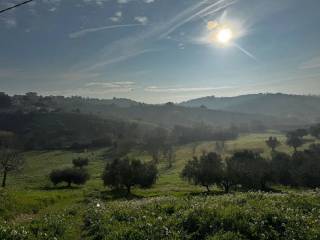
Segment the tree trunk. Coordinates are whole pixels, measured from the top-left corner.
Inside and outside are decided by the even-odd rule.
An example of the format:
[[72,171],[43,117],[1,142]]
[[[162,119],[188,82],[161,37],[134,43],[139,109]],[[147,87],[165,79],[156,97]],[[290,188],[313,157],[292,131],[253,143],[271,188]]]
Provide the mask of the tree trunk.
[[127,186],[127,195],[128,197],[131,193],[131,186]]
[[7,175],[7,171],[4,171],[3,174],[2,187],[5,188],[6,184]]
[[210,192],[210,189],[208,185],[205,186],[207,190],[207,192]]
[[229,189],[230,187],[228,183],[224,183],[223,186],[224,187],[224,191],[225,193],[229,193]]
[[68,182],[68,186],[70,189],[71,185],[71,181]]

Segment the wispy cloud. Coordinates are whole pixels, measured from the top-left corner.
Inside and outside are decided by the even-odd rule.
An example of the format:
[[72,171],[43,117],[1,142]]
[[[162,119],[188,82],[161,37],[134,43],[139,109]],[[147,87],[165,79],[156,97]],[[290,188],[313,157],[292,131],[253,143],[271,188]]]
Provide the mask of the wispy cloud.
[[313,58],[305,62],[300,65],[300,69],[304,69],[302,70],[309,69],[313,69],[320,68],[320,56]]
[[169,92],[173,93],[184,92],[203,92],[215,90],[228,89],[233,87],[226,86],[218,87],[184,87],[170,88],[166,88],[154,86],[149,86],[151,87],[146,87],[144,90],[148,92],[168,93]]
[[137,16],[133,19],[136,21],[144,25],[148,22],[148,18],[145,16]]
[[[207,14],[212,14],[222,10],[231,5],[235,3],[235,1],[233,0],[219,0],[217,1],[202,1],[198,3],[183,11],[174,18],[170,20],[167,24],[167,28],[160,36],[160,38],[164,38],[166,37],[180,27],[189,22],[199,17],[201,17]],[[208,2],[214,2],[212,3],[208,5],[207,6]]]
[[91,71],[96,70],[105,66],[117,63],[122,62],[130,58],[132,58],[146,53],[160,51],[157,49],[144,49],[140,50],[133,50],[121,55],[106,60],[102,60],[97,62],[94,64],[83,69],[81,70],[86,72],[88,71]]
[[128,28],[133,27],[144,26],[144,24],[140,24],[142,23],[138,24],[132,24],[110,25],[94,28],[89,28],[85,29],[75,32],[69,34],[69,38],[77,38],[82,37],[90,33],[106,30],[120,28]]
[[129,81],[125,81],[123,82],[90,82],[85,85],[87,87],[94,87],[111,88],[132,88],[133,85],[135,85],[135,82]]
[[[152,47],[152,43],[161,39],[176,30],[181,26],[192,20],[194,20],[202,14],[204,14],[208,11],[212,11],[213,9],[222,10],[230,4],[234,2],[233,0],[203,0],[203,1],[195,3],[183,10],[175,16],[157,24],[148,24],[143,30],[136,33],[125,38],[123,38],[105,46],[99,50],[99,53],[94,56],[85,63],[83,62],[74,66],[73,70],[84,71],[98,71],[99,69],[108,65],[118,63],[137,56],[150,52],[159,51]],[[71,38],[82,36],[94,32],[123,26],[124,27],[143,25],[144,24],[129,24],[127,25],[120,25],[106,26],[97,28],[85,29],[70,35]],[[127,4],[128,0],[117,0],[122,2]],[[144,22],[148,19],[139,18],[139,20]]]

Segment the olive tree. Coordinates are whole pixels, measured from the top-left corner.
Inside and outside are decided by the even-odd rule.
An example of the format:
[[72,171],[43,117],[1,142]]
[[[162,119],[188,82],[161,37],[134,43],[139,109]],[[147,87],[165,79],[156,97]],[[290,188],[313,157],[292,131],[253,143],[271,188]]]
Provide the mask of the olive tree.
[[200,185],[206,188],[209,193],[211,186],[215,184],[220,185],[223,180],[223,165],[221,157],[217,154],[213,152],[207,154],[203,154],[200,158],[195,157],[191,160],[189,160],[182,171],[181,176],[182,178],[195,185]]
[[158,171],[156,166],[154,162],[143,163],[141,160],[135,159],[128,159],[130,158],[119,159],[117,158],[112,161],[108,162],[103,173],[102,178],[104,185],[115,189],[126,188],[128,196],[131,192],[131,188],[134,186],[139,186],[143,188],[148,188],[152,186],[156,181]]
[[86,183],[86,182],[90,177],[87,171],[83,169],[70,168],[66,168],[64,169],[58,170],[54,170],[50,173],[49,177],[51,181],[54,185],[56,185],[63,182],[67,183],[67,187],[71,187],[71,184],[82,185]]
[[275,149],[281,144],[279,140],[275,137],[270,136],[268,140],[266,140],[266,143],[269,148],[271,148],[272,152],[275,152]]
[[7,186],[6,185],[7,175],[11,172],[17,171],[21,169],[23,167],[24,161],[24,160],[20,153],[16,150],[7,148],[4,148],[0,150],[0,172],[1,170],[3,176],[2,179],[2,185],[1,185],[3,188]]

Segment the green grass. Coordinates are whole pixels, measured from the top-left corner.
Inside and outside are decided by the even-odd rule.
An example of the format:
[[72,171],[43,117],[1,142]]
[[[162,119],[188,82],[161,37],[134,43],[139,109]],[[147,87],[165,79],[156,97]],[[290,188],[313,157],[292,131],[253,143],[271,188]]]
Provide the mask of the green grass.
[[[7,187],[5,190],[0,190],[0,219],[8,220],[10,223],[27,224],[33,221],[39,220],[47,216],[63,215],[68,227],[64,232],[65,239],[80,239],[82,221],[84,210],[93,199],[102,199],[117,203],[124,199],[123,196],[115,194],[104,187],[100,176],[108,159],[104,159],[103,154],[106,149],[99,149],[81,153],[66,151],[35,151],[23,153],[27,163],[23,170],[17,174],[8,176]],[[133,188],[133,195],[139,198],[164,197],[184,198],[193,195],[201,194],[204,190],[201,187],[193,186],[181,180],[180,173],[184,166],[187,160],[192,159],[192,144],[188,145],[177,147],[176,152],[176,159],[172,168],[168,169],[165,162],[161,162],[159,166],[159,177],[157,183],[150,189],[145,189]],[[88,168],[91,178],[85,186],[75,187],[71,189],[62,188],[53,188],[48,178],[49,173],[54,169],[67,167],[72,165],[72,159],[80,156],[87,157],[91,160]],[[230,141],[226,142],[226,149],[223,155],[228,157],[234,150],[249,149],[262,151],[265,157],[270,157],[270,149],[267,148],[265,141],[269,136],[276,136],[282,143],[278,150],[283,152],[292,153],[292,149],[285,145],[285,136],[279,133],[272,132],[268,133],[244,135],[234,141]],[[202,142],[197,144],[196,155],[200,155],[204,151],[215,151],[215,142]],[[131,152],[131,156],[138,157],[146,161],[150,161],[151,157],[143,153]]]

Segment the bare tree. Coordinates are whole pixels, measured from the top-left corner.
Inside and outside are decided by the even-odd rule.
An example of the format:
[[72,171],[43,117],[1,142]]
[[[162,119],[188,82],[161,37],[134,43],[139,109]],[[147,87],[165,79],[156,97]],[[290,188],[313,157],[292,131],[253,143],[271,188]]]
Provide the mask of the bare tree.
[[278,142],[278,139],[275,137],[270,136],[268,140],[266,140],[266,144],[270,149],[271,147],[272,152],[274,153],[277,147],[281,144],[279,140]]
[[19,152],[16,150],[5,148],[1,150],[0,151],[0,171],[1,171],[3,175],[2,182],[2,186],[3,188],[6,186],[6,182],[8,173],[20,170],[22,167],[24,163],[24,160]]

